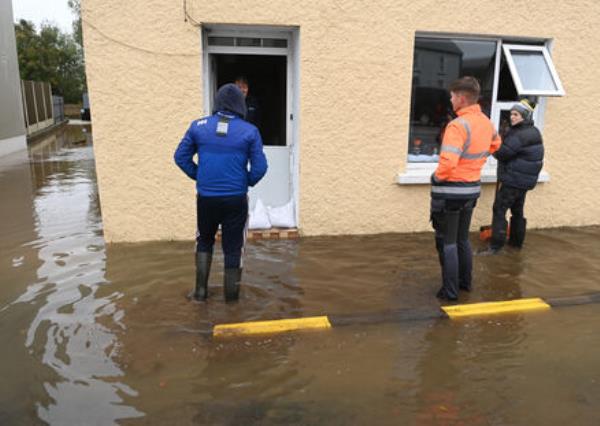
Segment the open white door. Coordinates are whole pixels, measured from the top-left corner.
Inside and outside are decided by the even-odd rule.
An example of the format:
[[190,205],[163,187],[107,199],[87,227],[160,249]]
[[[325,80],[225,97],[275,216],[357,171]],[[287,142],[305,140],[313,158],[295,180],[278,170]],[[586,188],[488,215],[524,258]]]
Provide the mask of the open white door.
[[[297,177],[295,170],[295,123],[293,76],[294,69],[293,38],[290,30],[220,27],[206,28],[203,33],[204,57],[204,69],[206,73],[204,80],[206,114],[211,114],[215,91],[223,84],[234,81],[241,74],[249,80],[249,97],[254,97],[260,110],[260,120],[254,123],[260,130],[269,167],[268,172],[260,183],[249,192],[251,210],[259,197],[266,206],[276,207],[281,206],[296,198],[295,188]],[[297,205],[294,201],[295,215],[297,219]]]

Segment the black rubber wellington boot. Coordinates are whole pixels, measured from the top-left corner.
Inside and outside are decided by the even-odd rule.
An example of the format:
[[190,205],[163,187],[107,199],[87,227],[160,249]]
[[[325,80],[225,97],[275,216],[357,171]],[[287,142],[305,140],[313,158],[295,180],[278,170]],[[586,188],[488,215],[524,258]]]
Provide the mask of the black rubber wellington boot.
[[209,293],[207,291],[209,274],[212,261],[212,253],[204,252],[198,252],[196,255],[196,282],[195,289],[190,294],[190,298],[196,301],[205,301]]
[[524,218],[519,218],[511,217],[510,224],[510,234],[508,244],[513,247],[522,248],[525,237],[527,220]]
[[503,245],[497,241],[496,242],[492,241],[490,245],[487,247],[476,252],[476,255],[481,256],[488,256],[495,255],[499,254],[502,250]]
[[[489,246],[485,249],[478,251],[477,255],[481,256],[496,255],[501,251],[505,244],[507,236],[507,221],[492,224],[492,235]],[[511,235],[512,233],[512,227],[511,229]]]
[[241,278],[242,274],[242,268],[226,268],[224,271],[224,289],[225,301],[228,302],[237,301],[239,297],[240,285]]

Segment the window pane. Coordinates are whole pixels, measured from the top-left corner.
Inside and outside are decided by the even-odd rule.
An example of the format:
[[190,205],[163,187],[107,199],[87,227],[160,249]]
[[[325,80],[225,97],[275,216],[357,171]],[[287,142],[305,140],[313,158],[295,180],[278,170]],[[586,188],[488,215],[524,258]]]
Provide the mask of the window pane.
[[552,77],[550,70],[542,52],[538,51],[522,51],[512,50],[511,54],[524,89],[525,91],[548,90],[556,90],[558,89]]
[[409,137],[409,162],[437,162],[445,125],[454,117],[447,89],[451,82],[460,77],[470,75],[480,80],[482,91],[479,102],[485,114],[490,115],[492,100],[496,45],[496,41],[489,41],[417,37],[415,42]]
[[236,42],[237,46],[252,47],[260,47],[261,45],[261,39],[259,38],[242,38],[240,37],[236,39]]
[[500,135],[503,139],[506,135],[511,126],[510,117],[510,110],[502,110],[500,113],[500,121],[497,127],[498,127],[498,132]]
[[503,55],[501,59],[499,81],[498,94],[497,101],[518,101],[520,97],[515,86],[512,75],[509,68],[508,63]]
[[285,39],[270,39],[267,38],[263,39],[263,47],[284,48],[288,47],[287,46],[287,40]]
[[208,45],[221,46],[234,46],[234,38],[232,37],[208,37]]

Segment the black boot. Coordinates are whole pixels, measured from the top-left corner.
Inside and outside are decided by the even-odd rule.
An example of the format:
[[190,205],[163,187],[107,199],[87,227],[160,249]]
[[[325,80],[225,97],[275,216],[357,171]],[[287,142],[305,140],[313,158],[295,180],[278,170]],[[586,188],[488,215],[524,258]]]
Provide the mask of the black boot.
[[510,235],[508,244],[512,246],[517,248],[521,248],[523,244],[525,238],[526,230],[526,226],[527,220],[523,217],[511,217],[510,224]]
[[507,226],[508,224],[505,219],[498,219],[495,217],[492,224],[492,235],[489,246],[487,249],[478,252],[478,255],[494,255],[499,253],[504,246],[506,242],[507,236]]
[[490,243],[490,248],[494,250],[498,251],[502,249],[506,242],[507,234],[506,224],[504,222],[503,226],[493,230],[492,237]]
[[224,271],[224,288],[225,300],[226,302],[237,301],[239,297],[240,284],[242,272],[242,268],[226,268]]
[[212,261],[212,253],[204,252],[197,252],[196,255],[196,281],[195,290],[190,294],[190,298],[197,301],[202,301],[206,300],[208,294],[207,290],[209,273]]
[[445,287],[442,286],[438,291],[436,294],[436,297],[441,300],[453,301],[457,301],[458,300],[458,296],[456,294],[452,295],[448,294]]
[[500,253],[502,248],[502,245],[494,244],[491,242],[489,246],[483,249],[478,250],[476,253],[477,256],[487,256],[496,255]]

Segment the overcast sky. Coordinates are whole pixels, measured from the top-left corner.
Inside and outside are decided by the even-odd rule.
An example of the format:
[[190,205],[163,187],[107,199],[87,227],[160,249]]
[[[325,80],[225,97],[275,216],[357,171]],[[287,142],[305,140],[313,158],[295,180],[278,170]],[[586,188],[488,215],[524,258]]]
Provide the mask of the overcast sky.
[[36,25],[36,29],[40,28],[41,23],[47,21],[58,26],[63,31],[72,33],[72,22],[74,17],[69,8],[66,0],[12,0],[13,14],[15,22],[22,18],[32,22]]

